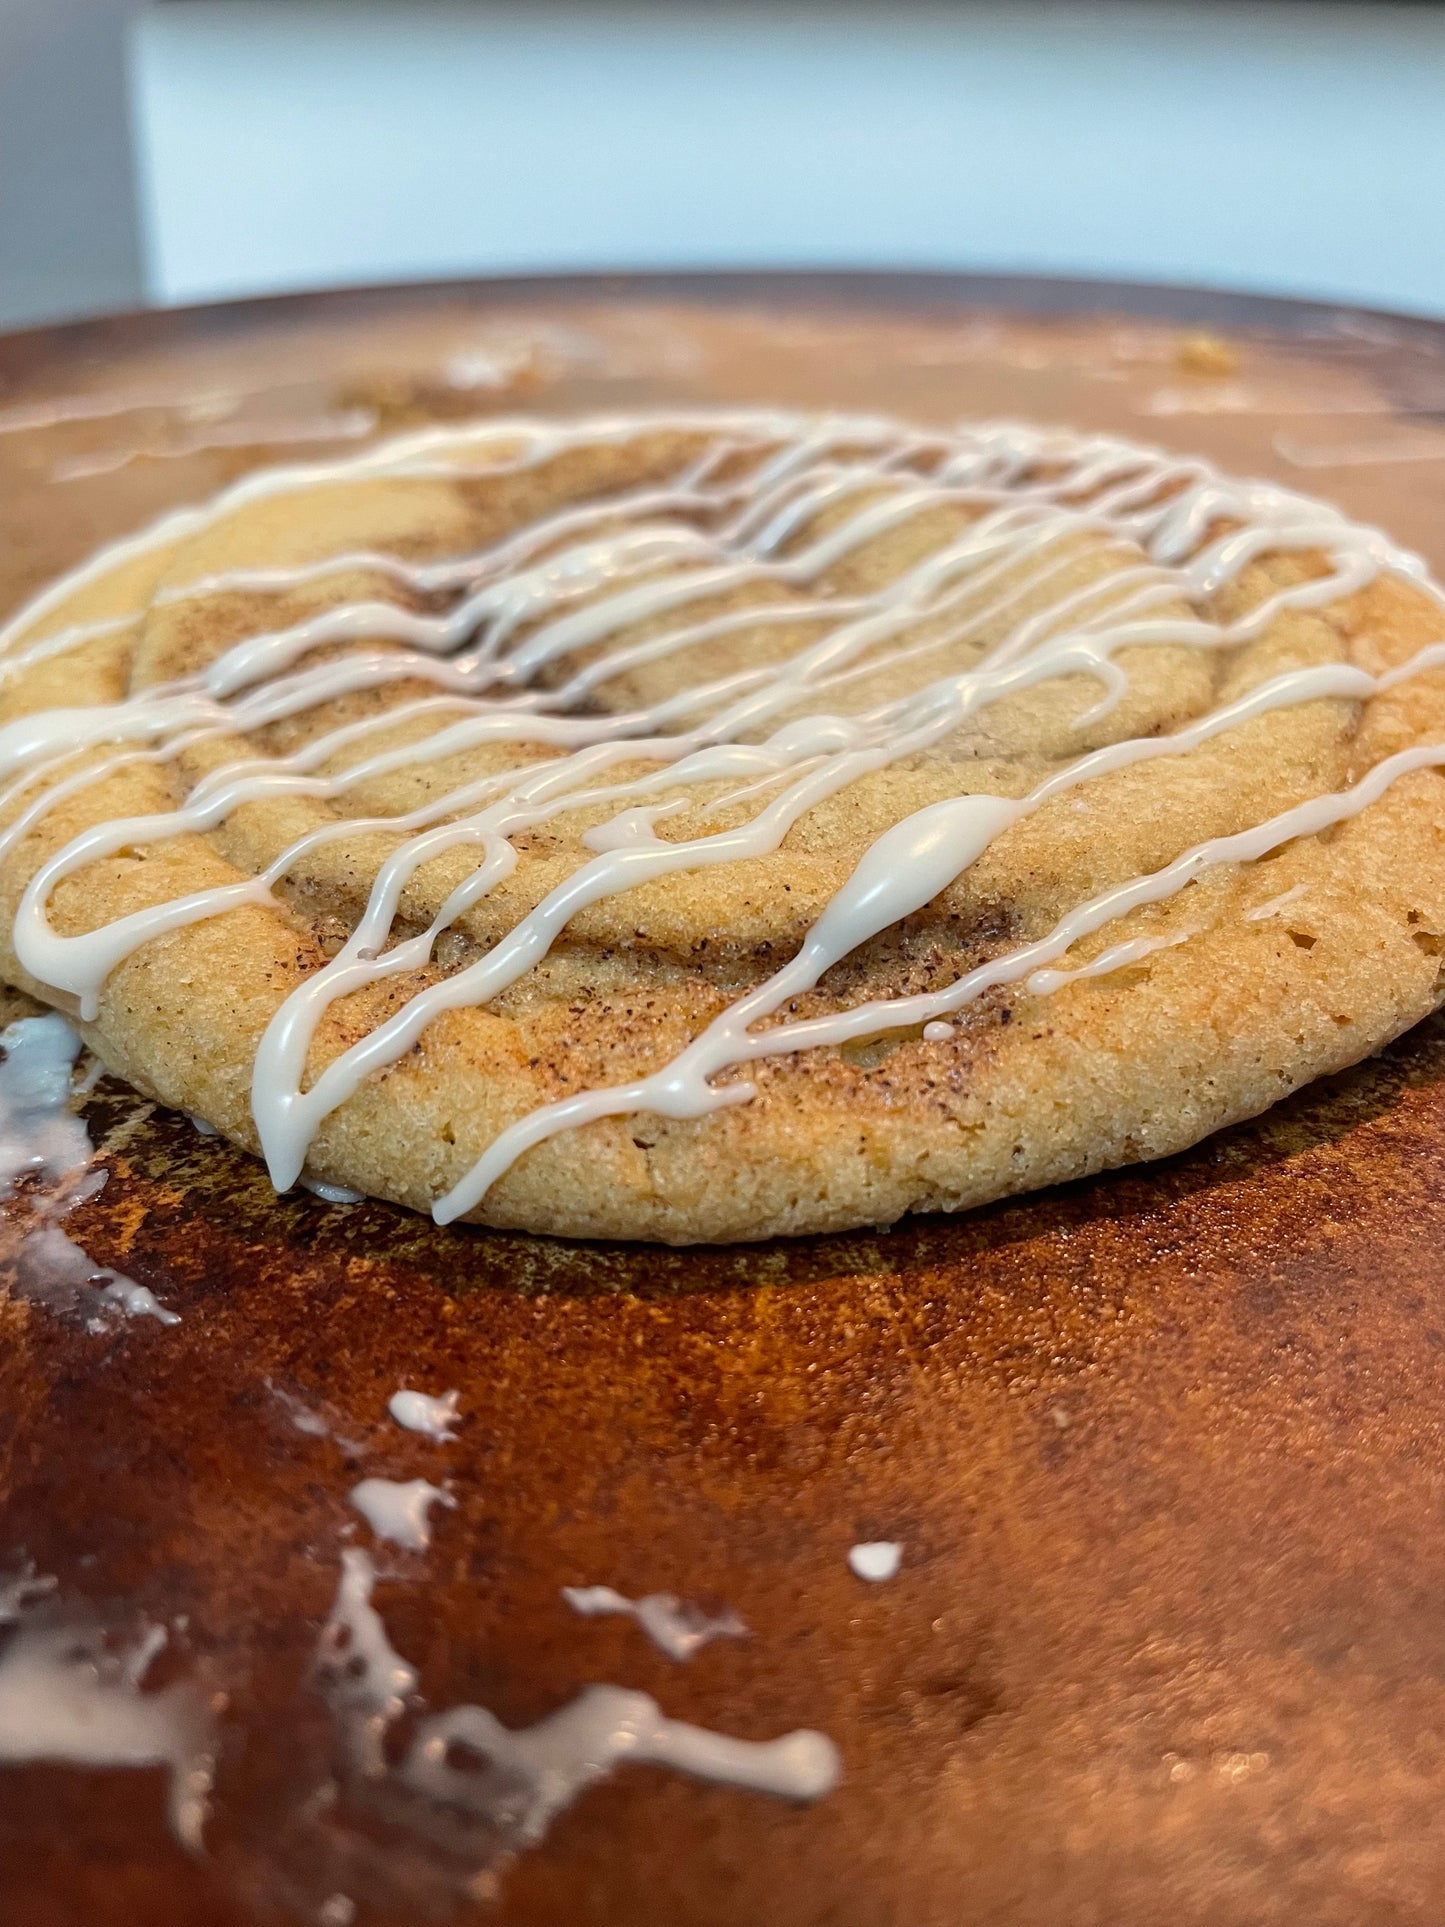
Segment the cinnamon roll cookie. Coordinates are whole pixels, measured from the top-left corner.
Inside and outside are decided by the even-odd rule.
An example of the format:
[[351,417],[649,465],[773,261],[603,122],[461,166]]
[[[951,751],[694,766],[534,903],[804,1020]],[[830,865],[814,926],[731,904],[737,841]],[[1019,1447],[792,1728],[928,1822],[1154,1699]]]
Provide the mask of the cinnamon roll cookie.
[[1179,1149],[1380,1047],[1440,1001],[1445,936],[1445,608],[1418,560],[1323,504],[1150,448],[1007,423],[939,431],[881,419],[751,413],[489,423],[416,432],[327,465],[264,471],[96,556],[0,631],[0,976],[71,1015],[111,1071],[264,1157],[279,1190],[308,1176],[454,1219],[575,1236],[719,1242],[890,1223],[911,1210],[948,1210]]

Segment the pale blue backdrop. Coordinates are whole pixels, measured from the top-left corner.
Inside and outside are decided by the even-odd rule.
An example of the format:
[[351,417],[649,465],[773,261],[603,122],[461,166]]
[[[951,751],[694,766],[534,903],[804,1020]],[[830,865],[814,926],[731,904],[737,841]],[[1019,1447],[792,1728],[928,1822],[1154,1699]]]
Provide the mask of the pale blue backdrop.
[[566,4],[364,4],[362,0],[188,0],[151,9],[133,29],[133,95],[150,288],[166,301],[393,276],[608,265],[825,263],[1011,267],[1224,283],[1445,311],[1445,10],[1385,5],[917,4]]

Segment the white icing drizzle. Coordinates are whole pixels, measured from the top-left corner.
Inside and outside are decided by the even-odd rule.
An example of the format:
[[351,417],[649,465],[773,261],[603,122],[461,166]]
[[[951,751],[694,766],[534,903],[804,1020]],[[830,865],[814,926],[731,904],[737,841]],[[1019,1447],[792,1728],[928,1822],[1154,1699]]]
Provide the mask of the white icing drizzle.
[[303,1172],[298,1181],[302,1187],[326,1203],[334,1205],[352,1205],[363,1201],[364,1194],[340,1185],[316,1179]]
[[[78,1067],[73,1071],[71,1083],[71,1096],[78,1099],[88,1096],[94,1091],[106,1069],[100,1059],[92,1056],[83,1068]],[[105,1173],[98,1173],[102,1185],[105,1180]]]
[[837,1750],[824,1735],[803,1729],[766,1743],[735,1739],[665,1718],[651,1697],[612,1686],[593,1686],[530,1728],[511,1731],[481,1706],[462,1705],[418,1718],[409,1746],[396,1766],[387,1763],[385,1736],[405,1712],[419,1710],[416,1670],[393,1650],[370,1596],[376,1573],[366,1554],[354,1548],[344,1551],[342,1580],[318,1650],[317,1674],[338,1717],[349,1766],[360,1781],[380,1782],[481,1824],[495,1850],[512,1851],[537,1844],[560,1811],[626,1761],[659,1764],[704,1779],[804,1802],[830,1792],[840,1774]]
[[340,1722],[350,1768],[363,1778],[380,1778],[386,1774],[385,1738],[388,1731],[414,1701],[419,1679],[418,1671],[392,1649],[383,1623],[371,1601],[376,1571],[368,1555],[354,1546],[341,1551],[342,1574],[331,1612],[319,1638],[315,1672]]
[[356,440],[372,434],[378,424],[374,410],[352,409],[310,419],[282,422],[240,422],[227,427],[215,427],[203,433],[138,442],[124,448],[63,459],[51,466],[50,481],[63,484],[93,478],[120,470],[142,459],[180,459],[219,449],[279,448],[288,444]]
[[387,1408],[391,1417],[404,1428],[439,1442],[450,1442],[457,1435],[451,1428],[458,1416],[460,1393],[453,1389],[437,1396],[410,1389],[400,1389],[390,1397]]
[[152,1625],[127,1648],[116,1648],[94,1622],[66,1618],[37,1603],[53,1591],[54,1583],[26,1573],[0,1588],[0,1627],[11,1628],[0,1656],[0,1761],[9,1765],[43,1761],[102,1768],[163,1766],[170,1774],[169,1816],[173,1830],[186,1848],[199,1853],[214,1770],[214,1736],[210,1710],[190,1680],[181,1680],[156,1690],[145,1690],[146,1673],[166,1642],[165,1628]]
[[57,396],[47,401],[22,404],[0,411],[0,435],[43,432],[67,424],[114,420],[126,414],[146,412],[177,413],[191,419],[220,419],[235,412],[242,396],[230,391],[202,391],[189,395],[144,391],[130,391],[118,394]]
[[1250,922],[1273,918],[1285,908],[1308,894],[1309,886],[1304,883],[1299,883],[1242,913],[1243,920]]
[[118,1270],[97,1265],[54,1221],[103,1189],[107,1173],[91,1169],[92,1145],[83,1119],[71,1108],[71,1101],[94,1084],[74,1072],[83,1043],[70,1024],[56,1012],[12,1022],[0,1035],[5,1058],[0,1063],[0,1198],[13,1197],[20,1176],[33,1175],[39,1188],[29,1199],[39,1220],[21,1239],[15,1254],[14,1285],[21,1296],[61,1314],[80,1317],[92,1333],[105,1331],[119,1318],[149,1317],[168,1327],[181,1322],[178,1314],[162,1306],[149,1289]]
[[269,1377],[263,1382],[282,1407],[294,1428],[305,1435],[316,1437],[330,1437],[330,1428],[325,1418],[299,1398],[275,1385]]
[[1136,963],[1162,949],[1178,947],[1200,932],[1187,930],[1172,935],[1151,937],[1144,936],[1109,946],[1089,962],[1069,970],[1041,969],[1032,972],[1025,980],[1025,987],[1032,995],[1046,995],[1068,983],[1103,976]]
[[14,1624],[27,1609],[56,1592],[58,1581],[54,1575],[37,1575],[33,1562],[27,1561],[18,1573],[0,1582],[0,1627],[8,1627]]
[[0,1067],[0,1196],[11,1196],[21,1174],[33,1174],[42,1183],[54,1187],[88,1169],[93,1151],[84,1121],[70,1107],[75,1062],[82,1048],[81,1039],[68,1022],[56,1012],[11,1023],[0,1035],[5,1055]]
[[924,1025],[922,1032],[923,1041],[931,1043],[949,1042],[956,1034],[955,1026],[945,1021],[936,1020]]
[[82,1317],[89,1332],[102,1332],[117,1318],[150,1317],[166,1327],[181,1323],[179,1314],[164,1307],[146,1287],[114,1269],[97,1266],[75,1242],[54,1223],[44,1223],[24,1236],[16,1258],[16,1283],[21,1295],[58,1312]]
[[92,1168],[83,1177],[67,1186],[59,1198],[46,1204],[46,1214],[50,1216],[63,1215],[72,1208],[99,1194],[108,1185],[109,1173],[105,1168]]
[[1378,400],[1360,396],[1262,388],[1244,381],[1212,381],[1185,387],[1166,386],[1155,391],[1143,404],[1143,413],[1158,417],[1189,415],[1270,413],[1314,417],[1366,415],[1386,416],[1387,411]]
[[900,1542],[877,1541],[856,1544],[848,1552],[847,1561],[850,1568],[859,1578],[875,1583],[888,1581],[896,1575],[901,1562],[903,1548]]
[[[296,716],[341,693],[410,678],[438,693],[329,733],[292,756],[241,759],[208,774],[177,809],[96,825],[50,856],[29,884],[14,920],[15,949],[27,971],[95,1015],[106,976],[144,941],[243,904],[262,904],[314,847],[365,826],[401,833],[350,939],[286,999],[260,1042],[251,1091],[256,1130],[278,1189],[301,1181],[315,1132],[367,1077],[397,1061],[444,1011],[490,1002],[537,964],[580,910],[653,879],[772,852],[807,811],[859,778],[931,749],[995,701],[1050,678],[1089,676],[1101,690],[1084,723],[1107,714],[1128,684],[1115,654],[1145,642],[1230,650],[1259,636],[1282,610],[1320,608],[1389,571],[1435,592],[1420,561],[1325,505],[1152,449],[1004,423],[936,435],[869,418],[753,414],[613,417],[572,426],[516,419],[418,431],[337,462],[254,473],[204,507],[178,511],[84,565],[0,629],[0,667],[12,669],[126,627],[129,615],[55,626],[68,598],[120,564],[163,554],[240,505],[335,482],[515,473],[581,444],[620,445],[659,425],[709,439],[679,477],[562,510],[486,551],[421,564],[363,551],[197,579],[165,590],[163,599],[285,589],[350,569],[459,597],[443,615],[361,598],[289,626],[240,638],[201,674],[116,703],[30,715],[0,728],[0,771],[17,797],[80,746],[104,748],[101,761],[36,793],[0,839],[0,853],[64,795],[131,761],[171,761],[187,743]],[[974,794],[928,805],[878,837],[794,956],[650,1076],[539,1107],[507,1128],[433,1205],[440,1223],[474,1210],[518,1157],[563,1129],[640,1110],[687,1119],[753,1095],[738,1072],[751,1061],[920,1025],[929,1040],[990,987],[1023,982],[1034,996],[1148,955],[1153,938],[1112,946],[1081,969],[1055,968],[1074,943],[1136,908],[1171,897],[1210,865],[1246,862],[1354,816],[1407,771],[1445,765],[1445,745],[1423,745],[1385,759],[1345,792],[1316,798],[1074,906],[1048,935],[970,972],[946,990],[759,1028],[866,940],[927,905],[1011,826],[1066,790],[1134,763],[1183,754],[1268,711],[1326,699],[1362,701],[1445,661],[1441,644],[1381,677],[1339,662],[1285,672],[1170,735],[1130,739],[1076,757],[1020,799]],[[45,906],[64,877],[131,844],[214,828],[245,802],[289,795],[339,801],[365,781],[486,743],[534,744],[561,754],[453,790],[403,817],[350,819],[298,840],[256,878],[157,905],[73,938],[55,932]],[[593,854],[477,961],[421,991],[302,1087],[307,1052],[323,1013],[337,998],[426,964],[440,935],[516,867],[511,839],[573,809],[616,805],[582,840]],[[635,713],[577,711],[597,686],[634,667],[766,623],[797,638],[778,663],[707,679]],[[967,504],[975,519],[897,579],[853,601],[812,600],[809,587],[867,541],[944,503]],[[1166,607],[1212,595],[1263,554],[1321,551],[1329,567],[1223,625]],[[971,668],[854,714],[829,707],[856,681],[985,633],[995,638]],[[402,892],[424,862],[455,847],[473,850],[476,865],[421,934],[387,946]],[[1036,606],[1068,558],[1058,545],[1082,534],[1138,545],[1140,563]],[[658,824],[692,807],[695,787],[722,781],[760,802],[747,822],[712,835],[661,837]],[[774,582],[794,599],[697,617],[690,605],[738,587]],[[406,746],[368,755],[368,738],[406,715],[428,726]],[[600,644],[602,657],[540,690],[537,673]],[[316,773],[353,744],[361,756],[325,777]],[[313,652],[344,640],[359,646],[321,664]],[[742,480],[718,479],[729,456],[746,460]],[[621,763],[656,766],[619,782],[610,773]],[[643,641],[613,641],[641,622],[653,626]]]
[[1393,435],[1375,439],[1312,445],[1289,435],[1275,435],[1274,440],[1275,451],[1294,466],[1306,469],[1323,469],[1350,466],[1367,466],[1436,461],[1445,455],[1445,434],[1424,432],[1409,436]]
[[436,1504],[454,1508],[456,1502],[446,1490],[423,1479],[401,1482],[370,1476],[351,1489],[350,1502],[364,1517],[377,1539],[389,1540],[407,1550],[424,1553],[430,1545],[431,1533],[430,1510]]
[[671,1593],[649,1594],[635,1601],[606,1585],[584,1587],[563,1586],[562,1596],[574,1611],[584,1616],[621,1615],[632,1617],[653,1642],[672,1659],[685,1662],[711,1640],[720,1637],[746,1637],[747,1627],[738,1615],[729,1609],[714,1617]]
[[[836,1748],[823,1734],[803,1728],[767,1743],[741,1740],[666,1718],[649,1695],[603,1684],[585,1688],[575,1700],[526,1730],[508,1730],[482,1706],[459,1706],[424,1720],[400,1772],[405,1783],[425,1797],[479,1815],[504,1828],[517,1846],[532,1846],[542,1839],[554,1818],[584,1791],[625,1763],[656,1764],[705,1780],[803,1802],[820,1799],[836,1785],[840,1770]],[[458,1754],[470,1762],[463,1768],[451,1763]]]

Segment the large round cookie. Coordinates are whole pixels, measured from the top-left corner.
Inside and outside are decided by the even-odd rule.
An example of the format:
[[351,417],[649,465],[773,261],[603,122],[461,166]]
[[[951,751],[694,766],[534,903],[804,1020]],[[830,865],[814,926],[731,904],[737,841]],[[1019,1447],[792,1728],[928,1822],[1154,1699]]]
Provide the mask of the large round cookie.
[[266,1155],[280,1186],[305,1175],[453,1217],[570,1235],[724,1241],[892,1222],[1175,1151],[1377,1048],[1437,1004],[1445,933],[1445,680],[1434,653],[1443,612],[1414,560],[1320,505],[1127,444],[1006,426],[942,433],[874,420],[748,415],[482,425],[413,435],[334,467],[264,473],[97,559],[8,627],[0,705],[4,975],[71,1013],[112,1071]]

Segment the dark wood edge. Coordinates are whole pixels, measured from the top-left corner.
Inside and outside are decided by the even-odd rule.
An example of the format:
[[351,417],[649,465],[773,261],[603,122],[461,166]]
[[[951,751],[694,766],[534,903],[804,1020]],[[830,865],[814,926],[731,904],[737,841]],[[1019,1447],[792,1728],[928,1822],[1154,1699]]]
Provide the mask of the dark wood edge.
[[917,270],[840,269],[574,273],[406,282],[307,291],[180,307],[133,310],[0,335],[0,379],[9,384],[31,379],[47,367],[81,364],[122,353],[329,318],[361,320],[405,309],[417,311],[480,299],[502,308],[538,302],[669,301],[741,307],[765,300],[799,308],[852,306],[889,312],[984,308],[1041,316],[1111,315],[1299,335],[1338,334],[1362,326],[1388,328],[1394,336],[1445,349],[1445,319],[1367,307],[1178,284]]

